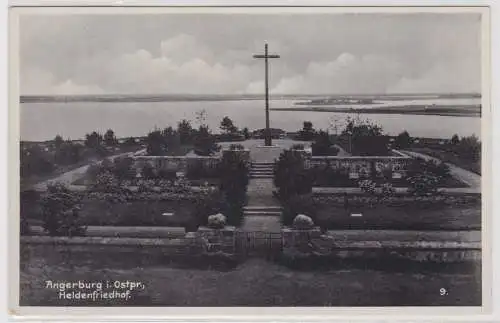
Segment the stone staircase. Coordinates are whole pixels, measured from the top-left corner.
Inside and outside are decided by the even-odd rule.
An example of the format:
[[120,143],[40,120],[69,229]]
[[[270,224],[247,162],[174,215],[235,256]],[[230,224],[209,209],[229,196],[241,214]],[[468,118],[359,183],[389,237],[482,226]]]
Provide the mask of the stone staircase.
[[274,162],[252,162],[250,170],[250,177],[253,178],[273,178],[273,172]]

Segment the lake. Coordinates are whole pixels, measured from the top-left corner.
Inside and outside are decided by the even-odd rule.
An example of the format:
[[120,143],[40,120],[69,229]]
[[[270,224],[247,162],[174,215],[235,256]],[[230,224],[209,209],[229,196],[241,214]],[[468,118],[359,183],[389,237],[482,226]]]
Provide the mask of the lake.
[[[177,122],[184,118],[195,121],[196,112],[206,110],[206,122],[214,132],[218,132],[220,123],[224,116],[229,116],[238,127],[253,129],[265,127],[265,119],[264,100],[241,100],[239,101],[197,101],[175,102],[58,102],[22,103],[20,110],[20,130],[21,140],[40,141],[53,139],[58,133],[65,138],[76,139],[83,138],[85,134],[95,130],[103,133],[109,128],[113,129],[117,137],[142,136],[157,127],[176,126]],[[385,133],[395,135],[406,129],[412,136],[443,138],[451,138],[455,133],[462,137],[474,134],[481,138],[481,119],[472,117],[460,117],[420,115],[368,114],[359,116],[363,119],[368,119],[381,125]],[[303,120],[311,121],[316,129],[326,129],[337,119],[338,132],[342,130],[346,118],[351,114],[327,112],[293,111],[270,111],[271,127],[292,131],[296,131],[302,127]],[[270,108],[284,108],[293,107],[296,100],[271,100]],[[404,101],[395,101],[402,105]],[[329,130],[334,133],[334,127]]]

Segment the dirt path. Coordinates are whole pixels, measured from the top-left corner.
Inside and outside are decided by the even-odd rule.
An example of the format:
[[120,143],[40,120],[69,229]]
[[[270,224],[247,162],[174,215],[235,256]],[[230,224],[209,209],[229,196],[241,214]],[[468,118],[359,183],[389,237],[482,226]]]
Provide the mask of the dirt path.
[[[447,163],[445,164],[449,166],[451,175],[459,179],[465,183],[471,187],[469,188],[476,190],[477,192],[481,192],[481,176],[479,175],[459,167],[453,164]],[[425,154],[403,150],[402,152],[413,157],[422,158],[426,160],[431,160],[439,162],[442,161],[438,159]]]
[[[41,191],[45,191],[48,185],[58,182],[68,185],[72,185],[70,184],[84,175],[91,163],[88,164],[73,170],[66,172],[48,180],[43,181],[32,186],[34,190]],[[127,156],[132,156],[132,155],[141,153],[145,151],[145,149],[142,149],[135,152],[131,152],[123,153],[107,157],[112,160],[116,158]],[[98,162],[99,164],[102,160]]]

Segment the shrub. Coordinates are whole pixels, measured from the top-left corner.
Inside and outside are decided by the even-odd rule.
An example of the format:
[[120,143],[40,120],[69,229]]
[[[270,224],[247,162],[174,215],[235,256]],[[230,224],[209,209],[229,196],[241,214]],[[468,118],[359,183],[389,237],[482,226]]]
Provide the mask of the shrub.
[[244,150],[244,146],[240,144],[232,144],[229,146],[229,150]]
[[219,189],[224,195],[226,203],[225,208],[226,212],[224,213],[228,218],[228,223],[231,225],[239,226],[241,223],[243,215],[243,207],[246,201],[246,192],[249,180],[249,170],[247,164],[239,154],[226,154],[223,157],[219,165],[220,181]]
[[157,177],[162,180],[176,180],[177,178],[177,172],[175,171],[168,170],[164,169],[160,169],[158,172],[158,173]]
[[395,190],[391,183],[385,183],[381,185],[381,190],[382,198],[385,199],[394,196],[395,192]]
[[310,229],[314,227],[314,222],[311,217],[307,216],[303,214],[299,214],[294,218],[293,223],[293,227],[297,229]]
[[426,172],[425,173],[417,174],[411,177],[407,178],[409,185],[408,189],[410,194],[417,195],[425,195],[436,194],[439,182],[439,178],[433,174]]
[[293,144],[291,148],[293,150],[304,150],[305,148],[304,144]]
[[278,190],[279,198],[286,199],[291,196],[310,193],[312,190],[313,179],[312,172],[306,169],[305,168],[304,160],[300,152],[291,150],[285,150],[280,156],[274,167],[274,183]]
[[408,177],[414,177],[422,174],[427,173],[437,178],[439,184],[445,179],[451,177],[450,170],[446,164],[442,162],[438,162],[431,160],[425,160],[421,158],[414,158],[408,166],[407,173]]
[[368,194],[373,195],[375,194],[376,184],[374,181],[370,180],[363,180],[359,182],[358,185],[362,191]]
[[129,157],[124,157],[126,158],[118,158],[114,159],[114,161],[112,171],[116,178],[120,180],[123,180],[135,178],[135,169],[133,169],[133,165],[134,163],[133,159]]
[[218,229],[224,228],[226,224],[226,217],[221,213],[217,213],[219,214],[216,214],[208,216],[207,225],[209,228]]
[[115,176],[110,172],[105,171],[97,175],[95,182],[91,186],[91,190],[101,192],[111,192],[118,191],[120,188],[119,183]]
[[141,174],[142,178],[147,179],[152,179],[156,178],[154,167],[148,163],[147,163],[142,167]]
[[79,214],[81,198],[78,194],[71,192],[68,188],[61,184],[56,184],[48,187],[48,191],[42,199],[41,203],[42,207],[43,225],[45,230],[52,236],[80,236],[85,234],[86,228],[79,224]]

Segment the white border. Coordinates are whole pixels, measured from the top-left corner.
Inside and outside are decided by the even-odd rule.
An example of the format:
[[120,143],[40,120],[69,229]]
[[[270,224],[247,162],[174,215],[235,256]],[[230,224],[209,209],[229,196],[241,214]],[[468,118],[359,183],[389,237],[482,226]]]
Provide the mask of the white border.
[[[297,321],[312,320],[331,321],[332,319],[355,320],[395,319],[399,320],[419,318],[429,320],[435,315],[439,315],[439,321],[448,320],[480,321],[494,319],[491,315],[477,315],[485,312],[474,310],[475,316],[464,316],[471,313],[468,307],[438,307],[396,308],[392,307],[380,308],[284,308],[232,308],[169,308],[165,309],[159,308],[94,308],[90,310],[83,308],[71,308],[71,316],[57,316],[63,320],[78,317],[90,320],[106,317],[107,322],[112,318],[107,315],[120,312],[120,316],[113,316],[113,320],[143,319],[147,317],[174,320],[188,319],[195,320],[211,320],[222,321],[245,320],[260,321],[264,320],[281,321]],[[253,1],[251,5],[265,4],[270,5],[347,5],[351,6],[372,5],[428,5],[433,6],[444,5],[491,5],[490,15],[498,19],[491,19],[492,28],[499,18],[498,5],[494,6],[492,1],[460,1],[435,3],[437,1],[400,1],[396,2],[364,1],[285,1]],[[9,2],[13,5],[42,5],[46,6],[63,5],[117,5],[114,1],[82,1],[55,0],[49,1],[18,0]],[[10,111],[18,106],[18,88],[12,85],[17,84],[17,77],[14,72],[18,70],[17,61],[11,56],[9,62],[10,72]],[[68,313],[62,308],[43,308],[23,307],[22,312],[14,306],[11,297],[10,309],[15,311],[10,314],[19,313],[26,315],[50,315],[53,319],[56,312]],[[18,232],[18,221],[12,220],[17,204],[12,198],[18,196],[18,180],[9,182],[10,201],[15,203],[10,211],[11,228],[10,232]],[[294,11],[298,8],[264,8],[260,9],[238,8],[218,8],[222,11],[253,11],[270,13],[277,11]],[[167,1],[135,1],[125,0],[121,4],[126,6],[179,4],[179,2]],[[488,84],[489,64],[483,64],[483,97],[499,82]],[[487,134],[489,127],[483,123],[483,151],[490,150],[496,154],[496,149],[491,145],[492,141]],[[16,139],[18,132],[17,114],[11,113],[9,117],[10,134]],[[18,10],[67,13],[68,8],[19,8]],[[18,237],[11,236],[10,254],[18,261]],[[483,261],[483,293],[489,288],[485,284],[491,268],[487,262]],[[9,154],[10,161],[18,161],[18,150],[15,146],[18,142],[10,140],[11,147]],[[493,230],[490,218],[483,224],[486,243]],[[17,261],[11,261],[10,268],[17,271],[17,275],[9,277],[10,281],[18,282],[19,269]],[[493,197],[488,183],[483,183],[483,199],[494,202],[486,197]],[[300,8],[300,13],[325,12],[325,8]],[[418,8],[419,11],[434,11],[449,12],[450,8],[436,8]],[[13,27],[10,36],[10,51],[17,47]],[[122,13],[130,10],[121,10],[117,8],[99,8],[104,13],[116,13],[117,9]],[[197,5],[207,5],[202,1],[183,1],[182,6]],[[498,41],[492,44],[493,50],[491,58],[498,57]],[[187,10],[180,8],[159,9],[155,8],[156,12],[167,10],[173,13]],[[491,174],[489,165],[484,158],[483,166],[484,174]],[[496,73],[493,77],[498,80],[498,67],[495,60],[490,65]],[[347,11],[355,12],[366,11],[366,8],[350,7]],[[144,8],[134,8],[134,13],[139,12],[145,13],[152,9]],[[79,11],[89,13],[95,8],[74,8]],[[220,1],[216,5],[234,5],[236,2]],[[201,12],[202,8],[188,8],[188,12]],[[494,138],[499,139],[498,131],[493,126]],[[482,56],[488,61],[489,51],[485,50]],[[496,31],[491,37],[493,43],[498,35]],[[342,7],[329,10],[346,12]],[[493,120],[483,115],[483,121],[487,122]],[[493,102],[498,102],[498,94],[491,93],[495,96]],[[387,8],[377,8],[374,10],[387,11]],[[498,221],[494,221],[497,225],[495,230],[499,230]],[[495,244],[498,245],[498,237],[495,237]],[[489,100],[482,105],[489,106]],[[489,249],[483,249],[483,256]],[[13,177],[12,167],[9,174]],[[498,256],[497,260],[495,268],[498,268]],[[89,312],[94,314],[88,317]],[[489,176],[483,176],[484,180]]]

